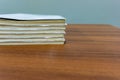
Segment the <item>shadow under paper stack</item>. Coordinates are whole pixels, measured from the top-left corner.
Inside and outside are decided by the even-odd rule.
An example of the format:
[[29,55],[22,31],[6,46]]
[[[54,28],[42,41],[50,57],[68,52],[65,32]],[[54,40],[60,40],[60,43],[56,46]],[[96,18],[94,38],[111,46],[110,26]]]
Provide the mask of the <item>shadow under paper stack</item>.
[[1,14],[0,17],[0,45],[25,45],[42,44],[64,44],[65,40],[64,36],[66,27],[65,18],[61,16],[53,15],[40,15],[24,14]]

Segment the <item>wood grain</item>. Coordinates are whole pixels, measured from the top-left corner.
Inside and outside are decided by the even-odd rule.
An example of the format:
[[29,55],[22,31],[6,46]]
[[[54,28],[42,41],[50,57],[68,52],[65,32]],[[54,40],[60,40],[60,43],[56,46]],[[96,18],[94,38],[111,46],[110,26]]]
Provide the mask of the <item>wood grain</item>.
[[0,80],[120,80],[120,29],[112,26],[110,25],[92,25],[94,24],[88,25],[76,25],[72,25],[72,24],[67,26],[66,43],[65,45],[45,45],[23,46],[0,46]]

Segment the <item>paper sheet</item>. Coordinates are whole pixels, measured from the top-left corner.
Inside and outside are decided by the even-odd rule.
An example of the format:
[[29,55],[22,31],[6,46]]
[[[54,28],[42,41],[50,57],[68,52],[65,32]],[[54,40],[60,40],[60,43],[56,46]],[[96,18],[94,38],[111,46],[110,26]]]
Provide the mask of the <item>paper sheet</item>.
[[9,19],[22,20],[50,20],[48,19],[52,20],[51,19],[53,20],[56,19],[54,20],[59,19],[66,19],[64,17],[57,15],[39,15],[27,14],[21,13],[17,13],[15,14],[0,14],[0,18]]

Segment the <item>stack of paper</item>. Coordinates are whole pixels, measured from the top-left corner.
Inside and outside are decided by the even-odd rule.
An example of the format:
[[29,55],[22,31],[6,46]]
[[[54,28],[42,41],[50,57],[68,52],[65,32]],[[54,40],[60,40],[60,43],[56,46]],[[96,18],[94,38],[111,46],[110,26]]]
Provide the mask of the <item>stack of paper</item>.
[[61,16],[55,15],[40,15],[24,14],[1,14],[0,17],[0,45],[24,45],[41,44],[64,44],[65,40],[64,36],[65,32],[66,25],[65,20],[65,18]]

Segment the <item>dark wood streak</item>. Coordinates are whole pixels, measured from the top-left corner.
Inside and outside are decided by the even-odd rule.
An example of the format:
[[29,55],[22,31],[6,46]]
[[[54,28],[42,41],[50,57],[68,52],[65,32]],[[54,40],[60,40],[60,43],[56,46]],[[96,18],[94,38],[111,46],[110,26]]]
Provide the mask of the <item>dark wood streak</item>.
[[65,45],[46,45],[16,46],[0,46],[0,80],[120,80],[120,29],[111,25],[99,24],[101,25],[94,24],[88,25],[90,24],[80,24],[82,25],[76,24],[69,24],[66,31],[67,33],[65,36],[66,40],[67,40]]

